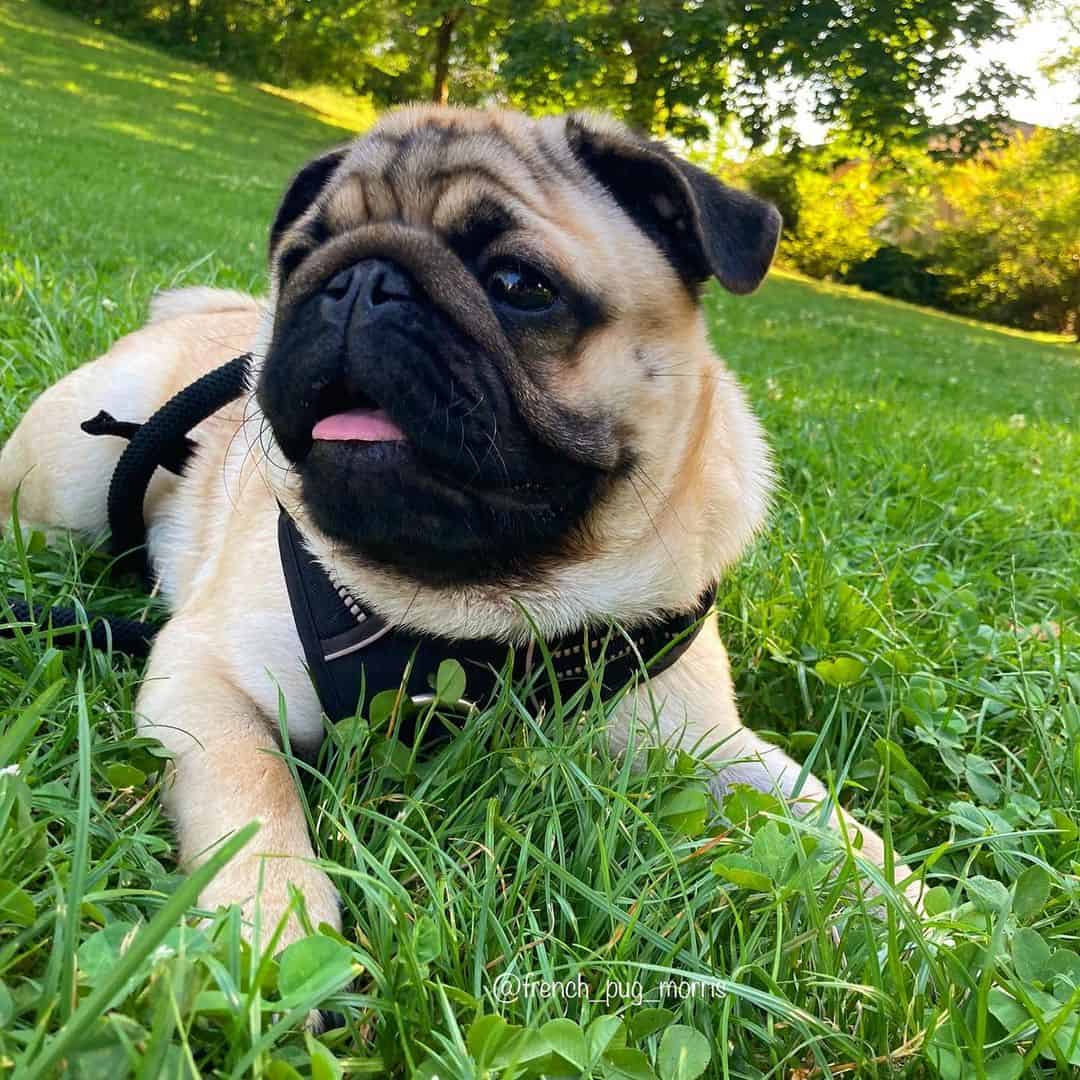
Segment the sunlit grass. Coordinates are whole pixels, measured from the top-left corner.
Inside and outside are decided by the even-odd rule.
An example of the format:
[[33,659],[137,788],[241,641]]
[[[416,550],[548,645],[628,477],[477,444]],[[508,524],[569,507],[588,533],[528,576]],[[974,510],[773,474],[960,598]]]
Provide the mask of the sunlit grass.
[[916,312],[971,327],[983,331],[990,331],[1029,341],[1070,346],[1062,356],[1071,362],[1080,363],[1080,352],[1075,348],[1076,342],[1071,336],[1044,331],[1030,331],[977,320],[933,308],[915,305],[878,294],[865,291],[856,286],[816,279],[810,277],[789,266],[776,266],[773,271],[774,276],[783,277],[802,282],[825,295],[846,296],[855,296],[902,311]]
[[283,88],[259,82],[258,89],[285,100],[295,102],[311,109],[319,119],[359,133],[371,126],[375,119],[375,112],[370,102],[365,99],[346,95],[331,87],[320,86],[296,88]]
[[[943,1077],[949,1080],[1074,1075],[1078,1054],[1080,655],[1076,624],[1080,578],[1080,453],[1076,432],[1080,377],[1075,348],[779,274],[755,297],[706,296],[714,341],[746,384],[776,447],[782,484],[771,528],[722,588],[719,603],[745,717],[825,777],[848,807],[929,868],[934,919],[922,929],[898,903],[875,915],[853,899],[851,861],[829,836],[767,804],[756,818],[730,804],[725,820],[706,802],[700,765],[655,753],[640,772],[608,755],[598,708],[537,722],[508,695],[435,753],[413,757],[365,723],[338,725],[317,767],[298,762],[320,857],[344,894],[344,940],[318,937],[282,963],[250,960],[234,914],[179,932],[165,906],[188,904],[159,802],[160,760],[134,730],[132,707],[141,672],[126,661],[28,635],[0,642],[0,1062],[32,1068],[66,1057],[71,1074],[92,1077],[413,1075],[479,1076],[508,1045],[494,1013],[578,1054],[581,1032],[549,1022],[566,1015],[603,1045],[596,1076],[663,1074],[673,1046],[699,1061],[703,1037],[711,1077]],[[9,431],[33,394],[140,323],[153,289],[192,282],[262,289],[266,227],[286,178],[308,156],[366,122],[318,94],[298,103],[114,38],[30,3],[0,0],[0,435]],[[0,546],[1,591],[134,614],[147,599],[92,547],[8,538]],[[555,985],[584,980],[591,999],[501,994],[507,976]],[[316,1004],[341,1012],[344,1024],[316,1044],[294,1022]],[[618,1033],[602,1017],[613,1012],[626,1022],[627,1054],[615,1055]],[[689,998],[661,997],[664,982],[710,989]]]

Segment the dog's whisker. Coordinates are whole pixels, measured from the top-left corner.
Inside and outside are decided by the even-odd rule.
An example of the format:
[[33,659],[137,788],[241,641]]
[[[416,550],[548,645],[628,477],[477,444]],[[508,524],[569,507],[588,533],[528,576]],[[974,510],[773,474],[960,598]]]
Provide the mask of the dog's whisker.
[[418,584],[414,590],[412,595],[399,621],[404,624],[407,623],[409,617],[421,593],[421,588]]
[[685,578],[682,568],[662,535],[648,506],[637,485],[631,472],[626,475],[628,479],[658,541],[663,548],[679,579],[685,583]]
[[643,480],[657,498],[669,510],[680,527],[685,532],[689,531],[680,516],[676,507],[671,503],[667,494],[638,461],[633,467],[631,471]]
[[651,379],[693,379],[707,385],[717,380],[717,376],[707,373],[698,373],[694,372],[683,373],[673,372],[671,373],[661,372],[650,374]]
[[492,413],[492,429],[491,433],[485,432],[489,445],[481,461],[481,468],[493,451],[495,455],[505,480],[508,484],[510,480],[509,469],[497,442],[498,428],[498,417]]
[[[251,419],[251,410],[255,402],[254,393],[249,393],[245,398],[243,403],[240,422],[227,442],[221,466],[223,484],[231,508],[235,510],[238,499],[242,497],[245,482],[244,471],[252,452],[251,442],[248,438],[240,459],[238,471],[238,487],[235,498],[228,484],[228,474],[230,459],[237,441],[247,432]],[[253,467],[258,471],[257,463],[253,463]]]
[[472,461],[474,469],[473,478],[474,479],[480,476],[482,469],[481,465],[473,451],[466,441],[465,424],[463,419],[461,425],[462,429],[461,448],[465,450]]

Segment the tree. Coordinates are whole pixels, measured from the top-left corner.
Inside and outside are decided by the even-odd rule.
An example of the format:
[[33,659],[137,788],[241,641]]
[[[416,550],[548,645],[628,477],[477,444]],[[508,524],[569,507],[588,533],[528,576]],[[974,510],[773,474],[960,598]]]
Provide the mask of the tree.
[[[974,0],[960,5],[948,0],[745,0],[544,0],[515,12],[507,27],[499,76],[513,97],[550,110],[594,102],[646,130],[691,139],[705,136],[705,113],[721,119],[735,114],[755,146],[789,126],[794,114],[794,88],[804,85],[812,92],[816,119],[842,127],[876,149],[925,133],[928,123],[922,100],[938,95],[964,62],[963,44],[971,48],[1012,34],[1012,11],[1027,11],[1035,0],[1006,5],[1003,0]],[[981,72],[965,93],[964,106],[994,110],[1020,83],[997,68],[989,76]]]
[[[538,112],[590,106],[606,109],[646,132],[692,140],[704,139],[711,126],[735,117],[756,146],[777,134],[790,138],[796,89],[809,90],[818,120],[843,128],[880,156],[883,148],[925,132],[928,123],[922,101],[936,97],[964,63],[965,50],[1011,35],[1013,14],[1029,10],[1037,0],[749,0],[379,0],[67,0],[105,24],[140,32],[246,74],[282,81],[314,80],[350,86],[384,104],[420,99],[466,103],[503,100]],[[993,131],[1004,100],[1018,88],[1018,80],[1001,65],[977,77],[960,99],[967,112],[988,112],[983,131]]]
[[409,101],[427,100],[437,103],[477,104],[496,95],[500,42],[507,29],[514,0],[406,0],[402,3],[377,5],[371,0],[365,0],[365,7],[377,44],[365,54],[357,57],[349,79],[355,91],[371,95],[376,104],[387,106]]
[[242,75],[284,84],[316,82],[347,84],[349,72],[378,45],[380,26],[371,16],[372,0],[62,0],[53,0],[66,10],[75,9],[109,30],[129,33]]
[[[816,119],[825,124],[841,126],[880,154],[894,143],[923,138],[929,124],[923,101],[937,97],[964,64],[964,49],[1010,37],[1014,28],[1012,11],[1026,12],[1034,6],[1033,0],[1007,5],[999,0],[977,0],[959,5],[951,0],[812,0],[775,3],[770,0],[750,0],[732,37],[743,56],[740,72],[744,82],[734,95],[746,132],[759,143],[793,113],[793,97],[769,98],[769,82],[781,81],[811,89]],[[1002,102],[1024,84],[996,67],[978,73],[960,97],[969,110],[988,104],[998,112]]]
[[697,0],[546,0],[519,11],[507,27],[498,77],[512,100],[549,112],[588,105],[606,110],[644,131],[690,138],[703,138],[708,131],[705,113],[725,114],[730,48],[728,36],[740,7],[731,0]]
[[1061,33],[1059,46],[1042,63],[1042,73],[1052,81],[1061,81],[1073,86],[1075,94],[1073,104],[1080,107],[1080,7],[1072,0],[1051,0],[1049,6],[1056,17]]

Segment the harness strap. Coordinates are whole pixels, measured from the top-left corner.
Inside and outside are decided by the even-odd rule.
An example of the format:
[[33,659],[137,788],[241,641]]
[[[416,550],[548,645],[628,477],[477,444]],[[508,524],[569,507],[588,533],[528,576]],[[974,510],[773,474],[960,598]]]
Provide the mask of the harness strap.
[[[293,519],[281,508],[278,523],[278,538],[283,570],[296,625],[310,673],[324,711],[332,721],[352,716],[380,691],[401,689],[412,698],[431,694],[431,678],[442,660],[456,659],[466,672],[466,700],[479,704],[488,700],[507,676],[516,683],[527,680],[531,698],[552,708],[596,678],[603,698],[610,699],[641,677],[644,669],[651,678],[674,664],[690,645],[713,607],[714,590],[704,592],[694,609],[623,631],[611,624],[591,627],[546,643],[550,671],[536,645],[514,648],[494,638],[451,639],[388,625],[379,615],[337,587],[308,549]],[[403,717],[402,736],[412,738],[411,721]]]

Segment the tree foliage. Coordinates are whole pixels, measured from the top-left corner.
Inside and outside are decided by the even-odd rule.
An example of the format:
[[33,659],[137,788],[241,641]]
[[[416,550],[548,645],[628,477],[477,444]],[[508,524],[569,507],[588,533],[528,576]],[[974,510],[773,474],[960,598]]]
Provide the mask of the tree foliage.
[[[1011,34],[1013,13],[1036,2],[921,0],[629,0],[404,0],[400,4],[369,0],[67,0],[109,27],[133,30],[227,66],[271,80],[315,80],[350,86],[383,104],[416,99],[465,102],[503,100],[541,112],[588,106],[609,110],[645,131],[688,139],[703,138],[713,124],[735,116],[754,144],[792,129],[795,90],[809,91],[817,119],[841,127],[878,148],[925,131],[927,120],[922,102],[938,94],[963,63],[962,44],[972,48]],[[990,123],[1018,82],[1004,68],[979,75],[961,99],[966,110],[981,110]]]
[[872,166],[866,162],[850,162],[828,173],[806,170],[800,171],[795,179],[799,209],[797,229],[787,234],[783,241],[782,254],[799,269],[814,277],[841,277],[855,264],[870,257],[879,246],[873,232],[885,213],[880,186],[876,183]]
[[357,92],[370,94],[378,105],[392,105],[407,101],[428,100],[441,103],[476,104],[491,96],[495,86],[494,77],[502,56],[502,42],[512,20],[509,14],[513,0],[500,3],[435,0],[407,0],[399,4],[387,4],[382,11],[367,3],[367,15],[376,29],[377,45],[359,60],[348,82]]
[[1051,9],[1056,16],[1061,34],[1057,45],[1043,61],[1041,73],[1052,82],[1061,82],[1073,88],[1073,103],[1080,106],[1080,6],[1073,0],[1049,0]]
[[107,29],[129,33],[242,75],[280,83],[343,82],[369,50],[377,46],[379,29],[370,18],[371,0],[53,0],[60,8],[82,12]]
[[[972,48],[1010,36],[1013,25],[1005,4],[990,0],[958,4],[948,0],[897,0],[891,4],[873,0],[791,0],[782,3],[755,0],[746,4],[733,38],[742,58],[738,71],[744,82],[735,100],[742,99],[741,120],[752,140],[759,145],[778,125],[793,119],[793,96],[769,96],[769,85],[778,80],[811,89],[815,119],[829,125],[839,125],[878,148],[922,134],[929,125],[923,102],[938,94],[963,65],[962,44]],[[1017,89],[1018,81],[996,70],[991,79],[982,71],[962,93],[966,107],[989,106],[990,114],[1001,112],[1001,102]],[[1023,2],[1015,10],[1027,10],[1032,4]]]

